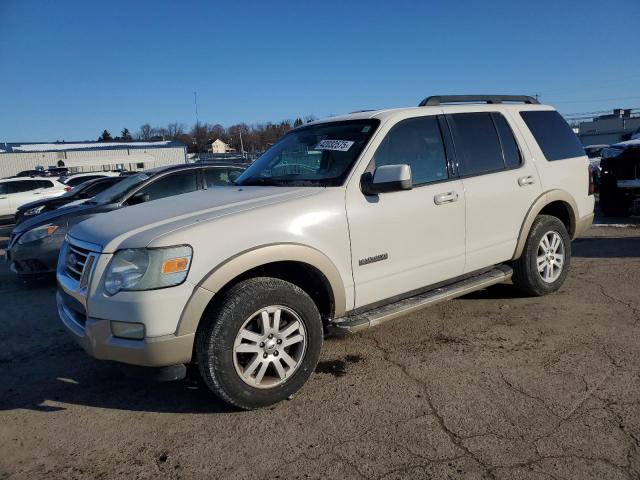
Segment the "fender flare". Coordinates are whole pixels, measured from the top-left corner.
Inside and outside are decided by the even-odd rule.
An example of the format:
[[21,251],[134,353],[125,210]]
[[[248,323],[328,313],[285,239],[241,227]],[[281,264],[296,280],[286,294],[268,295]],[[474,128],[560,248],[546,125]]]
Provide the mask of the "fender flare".
[[578,211],[577,204],[572,196],[567,191],[555,189],[542,193],[533,203],[529,209],[522,224],[513,256],[512,260],[519,258],[523,252],[532,224],[544,207],[553,202],[557,201],[561,201],[569,205],[572,215],[572,221],[574,224],[572,239],[575,235],[575,223],[577,219],[577,213]]
[[195,288],[183,311],[175,335],[183,335],[195,333],[204,312],[214,295],[235,278],[254,268],[281,261],[293,261],[306,264],[318,270],[327,280],[333,300],[335,317],[342,316],[346,310],[346,292],[343,280],[336,266],[326,255],[315,248],[300,244],[292,243],[280,243],[260,246],[242,252],[224,261],[207,273]]

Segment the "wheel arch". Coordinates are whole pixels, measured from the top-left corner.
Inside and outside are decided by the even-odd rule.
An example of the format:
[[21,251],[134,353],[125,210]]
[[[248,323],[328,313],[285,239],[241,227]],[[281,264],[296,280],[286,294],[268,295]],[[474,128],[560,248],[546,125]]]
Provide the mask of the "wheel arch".
[[291,243],[284,243],[260,246],[240,253],[226,260],[208,272],[198,284],[184,309],[176,331],[176,335],[183,335],[195,332],[206,309],[215,299],[217,294],[241,280],[257,276],[271,276],[292,282],[307,292],[316,303],[323,316],[334,317],[343,315],[346,310],[346,293],[343,280],[336,266],[327,256],[315,248],[304,245]]
[[520,257],[523,251],[532,225],[536,217],[541,214],[547,214],[559,218],[565,225],[571,239],[575,238],[576,232],[576,217],[578,210],[577,205],[573,197],[567,192],[563,190],[551,190],[540,195],[533,203],[529,209],[520,230],[515,250],[512,259],[514,260]]

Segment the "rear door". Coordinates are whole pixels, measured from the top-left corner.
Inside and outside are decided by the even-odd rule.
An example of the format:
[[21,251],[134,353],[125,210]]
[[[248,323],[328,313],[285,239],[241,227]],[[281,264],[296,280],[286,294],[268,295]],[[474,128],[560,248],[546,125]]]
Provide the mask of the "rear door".
[[8,182],[8,186],[10,207],[13,213],[22,205],[42,198],[39,183],[37,180],[29,179],[27,180],[21,180],[12,182]]
[[517,138],[506,117],[498,112],[479,111],[471,113],[459,113],[446,115],[451,130],[456,152],[457,166],[464,188],[466,200],[466,258],[465,273],[470,272],[509,260],[513,255],[522,223],[530,207],[542,191],[535,166],[523,149],[525,142]]

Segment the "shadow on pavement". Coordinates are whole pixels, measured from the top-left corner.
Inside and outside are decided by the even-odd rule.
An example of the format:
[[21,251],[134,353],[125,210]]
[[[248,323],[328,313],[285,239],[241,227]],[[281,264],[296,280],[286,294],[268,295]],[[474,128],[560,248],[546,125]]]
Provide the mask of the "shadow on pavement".
[[572,256],[582,258],[621,258],[640,257],[640,237],[626,237],[609,236],[605,237],[593,237],[579,238],[572,243]]
[[[50,355],[36,355],[28,360],[29,363],[42,362],[23,381],[13,382],[11,387],[0,391],[0,411],[19,409],[24,409],[42,412],[54,412],[64,410],[73,405],[129,411],[164,413],[227,413],[235,410],[212,394],[200,379],[196,371],[190,371],[187,378],[178,381],[162,382],[130,377],[123,373],[117,365],[93,360],[74,346],[61,344],[62,352],[58,351],[54,358]],[[13,364],[17,372],[24,374],[24,368],[13,362],[8,365],[4,362],[0,362],[0,368],[10,376]]]

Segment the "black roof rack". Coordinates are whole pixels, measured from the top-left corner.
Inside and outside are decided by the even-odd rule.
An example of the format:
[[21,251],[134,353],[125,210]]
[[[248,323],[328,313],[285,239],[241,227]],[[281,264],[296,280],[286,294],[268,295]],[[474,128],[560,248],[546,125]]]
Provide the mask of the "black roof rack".
[[531,96],[517,95],[445,95],[441,96],[430,96],[424,99],[418,106],[438,106],[445,103],[477,103],[498,104],[506,102],[516,102],[530,104],[539,104],[538,100]]

